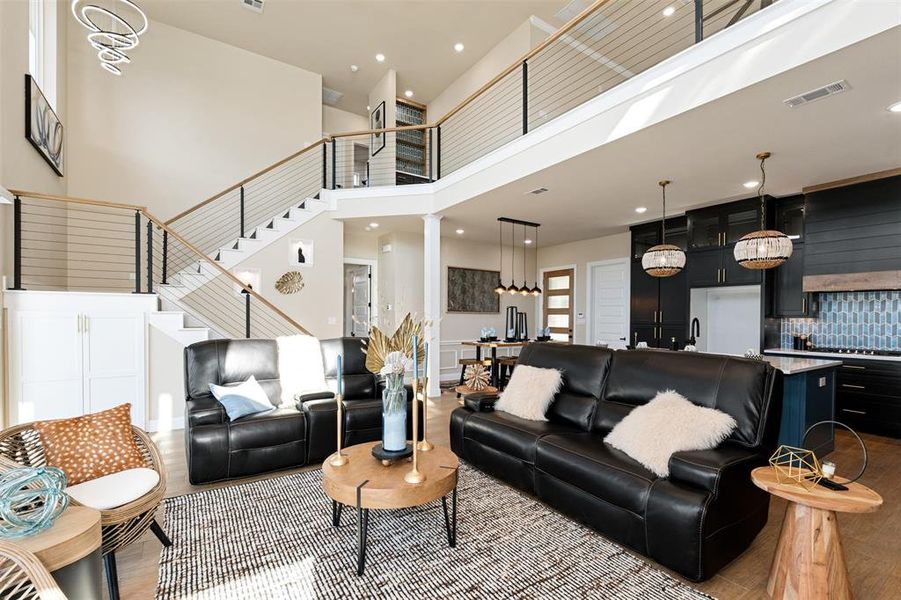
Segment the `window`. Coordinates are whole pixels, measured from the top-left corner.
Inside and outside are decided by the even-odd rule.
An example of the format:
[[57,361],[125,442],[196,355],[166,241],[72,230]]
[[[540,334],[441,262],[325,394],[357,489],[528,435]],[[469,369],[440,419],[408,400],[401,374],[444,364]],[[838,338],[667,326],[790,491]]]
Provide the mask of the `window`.
[[28,38],[29,50],[29,72],[43,92],[49,104],[56,110],[56,53],[57,49],[56,38],[56,3],[52,0],[29,0],[29,33]]

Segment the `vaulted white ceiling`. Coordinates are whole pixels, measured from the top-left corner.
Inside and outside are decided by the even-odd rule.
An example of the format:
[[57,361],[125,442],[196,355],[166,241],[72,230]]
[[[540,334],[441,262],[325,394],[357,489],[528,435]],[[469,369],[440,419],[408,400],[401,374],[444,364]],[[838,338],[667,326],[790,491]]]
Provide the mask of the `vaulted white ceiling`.
[[[322,74],[324,86],[344,93],[338,107],[364,115],[368,93],[390,67],[398,72],[398,90],[414,90],[414,100],[429,102],[469,68],[489,50],[533,14],[557,26],[563,23],[553,16],[568,3],[564,0],[339,0],[265,0],[262,14],[243,8],[241,0],[140,0],[140,4],[152,19]],[[458,41],[466,46],[462,53],[455,52],[453,47]],[[386,60],[381,64],[374,59],[377,53],[385,54]],[[350,72],[352,63],[360,67],[357,73]]]

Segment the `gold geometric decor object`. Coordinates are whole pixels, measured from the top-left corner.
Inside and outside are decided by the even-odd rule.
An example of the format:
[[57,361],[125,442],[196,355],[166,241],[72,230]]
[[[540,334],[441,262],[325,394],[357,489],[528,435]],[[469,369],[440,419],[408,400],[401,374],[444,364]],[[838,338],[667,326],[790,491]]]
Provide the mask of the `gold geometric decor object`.
[[424,351],[423,334],[423,321],[414,321],[412,316],[408,313],[392,336],[387,336],[378,327],[372,327],[366,349],[366,367],[370,372],[378,374],[384,366],[384,362],[389,353],[397,351],[410,359],[413,355],[413,340],[415,336],[418,341],[417,355],[422,357]]
[[488,387],[489,383],[489,374],[487,369],[481,364],[467,366],[464,376],[464,380],[467,387],[476,392],[481,391]]
[[785,445],[781,445],[769,459],[769,463],[776,473],[777,481],[781,484],[785,483],[797,485],[809,491],[814,487],[823,476],[821,466],[813,451]]
[[284,273],[276,282],[275,285],[276,290],[282,294],[293,294],[302,290],[305,284],[301,273],[297,271],[292,271]]

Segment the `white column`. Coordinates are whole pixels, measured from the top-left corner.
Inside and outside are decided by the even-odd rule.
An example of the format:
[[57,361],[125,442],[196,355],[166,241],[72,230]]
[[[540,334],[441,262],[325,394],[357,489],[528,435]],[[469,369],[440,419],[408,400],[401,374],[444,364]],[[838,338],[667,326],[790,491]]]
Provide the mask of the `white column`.
[[441,258],[440,249],[441,237],[440,226],[441,216],[430,214],[423,216],[424,224],[424,292],[423,299],[424,319],[427,324],[424,336],[429,343],[429,388],[426,393],[430,397],[440,396],[440,356],[441,284]]

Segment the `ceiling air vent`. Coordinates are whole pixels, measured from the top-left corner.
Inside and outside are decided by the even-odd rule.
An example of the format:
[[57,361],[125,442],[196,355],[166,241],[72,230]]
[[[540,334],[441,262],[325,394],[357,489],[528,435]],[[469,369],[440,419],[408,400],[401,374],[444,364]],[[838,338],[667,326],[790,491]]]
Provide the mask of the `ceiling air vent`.
[[538,187],[540,188],[533,189],[526,193],[536,195],[542,194],[548,191],[548,188],[542,187]]
[[241,0],[241,2],[244,7],[259,13],[263,13],[263,8],[264,0]]
[[331,106],[336,106],[343,96],[343,93],[333,89],[324,87],[322,89],[322,103]]
[[784,100],[784,102],[790,109],[825,97],[840,93],[850,89],[849,84],[844,80],[840,80],[821,87]]

